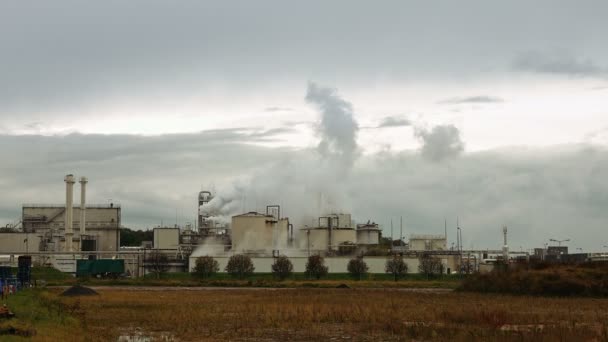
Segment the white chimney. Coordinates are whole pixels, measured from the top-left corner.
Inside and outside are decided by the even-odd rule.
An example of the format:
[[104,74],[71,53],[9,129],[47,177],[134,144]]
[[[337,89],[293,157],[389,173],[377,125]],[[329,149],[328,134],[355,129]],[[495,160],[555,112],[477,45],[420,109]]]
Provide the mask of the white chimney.
[[81,186],[81,193],[80,216],[79,224],[80,230],[80,238],[81,248],[82,246],[82,242],[83,238],[86,233],[86,185],[88,181],[89,180],[85,177],[81,177],[79,182]]
[[73,241],[73,186],[75,182],[73,174],[69,174],[65,176],[64,180],[66,184],[66,196],[65,219],[65,251],[69,252],[73,251],[72,245]]
[[507,261],[508,263],[509,250],[507,242],[507,226],[503,226],[504,243],[503,246],[503,257],[506,263]]

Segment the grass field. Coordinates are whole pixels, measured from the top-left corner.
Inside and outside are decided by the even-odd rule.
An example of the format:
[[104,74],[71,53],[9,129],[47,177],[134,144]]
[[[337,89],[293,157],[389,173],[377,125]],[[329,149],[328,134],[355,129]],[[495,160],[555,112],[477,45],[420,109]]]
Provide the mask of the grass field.
[[293,340],[306,341],[330,339],[368,341],[393,340],[412,340],[463,341],[478,340],[521,341],[608,341],[608,300],[584,298],[551,298],[478,294],[454,292],[444,293],[410,292],[397,290],[345,289],[279,289],[257,290],[251,289],[192,291],[181,290],[163,291],[141,291],[109,289],[101,291],[100,296],[61,299],[67,308],[78,307],[72,314],[81,321],[76,329],[70,325],[58,325],[55,335],[64,330],[84,331],[83,340],[101,341],[116,340],[121,336],[140,334],[147,336],[185,341],[251,340],[256,341]]
[[422,274],[409,274],[396,283],[389,274],[368,274],[361,281],[355,280],[348,274],[329,274],[321,280],[309,279],[302,273],[296,273],[283,281],[279,281],[269,273],[256,273],[243,280],[236,279],[225,273],[218,273],[207,279],[201,279],[194,276],[190,273],[171,273],[163,274],[160,280],[153,275],[139,278],[115,279],[77,278],[48,267],[34,267],[32,273],[32,279],[39,281],[44,280],[46,284],[51,286],[72,285],[79,283],[90,286],[116,285],[127,286],[200,286],[223,287],[264,287],[277,288],[300,287],[335,287],[341,284],[346,284],[351,287],[370,288],[370,287],[387,288],[397,287],[402,288],[456,288],[459,284],[460,278],[456,275],[448,276],[444,275],[440,278],[428,280]]

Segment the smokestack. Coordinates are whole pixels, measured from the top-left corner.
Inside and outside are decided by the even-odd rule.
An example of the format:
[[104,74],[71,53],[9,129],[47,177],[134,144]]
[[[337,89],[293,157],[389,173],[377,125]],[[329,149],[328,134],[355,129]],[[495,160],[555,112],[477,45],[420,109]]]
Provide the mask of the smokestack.
[[89,180],[85,177],[81,177],[79,182],[81,186],[81,193],[80,216],[79,224],[80,228],[80,242],[82,248],[82,240],[84,236],[86,233],[86,185],[88,181]]
[[72,248],[73,238],[73,186],[75,182],[73,174],[69,174],[65,176],[64,180],[66,184],[66,196],[65,219],[65,251],[70,252],[74,249]]
[[506,263],[507,261],[508,263],[508,258],[509,250],[507,242],[507,226],[503,226],[504,241],[503,248],[503,257]]

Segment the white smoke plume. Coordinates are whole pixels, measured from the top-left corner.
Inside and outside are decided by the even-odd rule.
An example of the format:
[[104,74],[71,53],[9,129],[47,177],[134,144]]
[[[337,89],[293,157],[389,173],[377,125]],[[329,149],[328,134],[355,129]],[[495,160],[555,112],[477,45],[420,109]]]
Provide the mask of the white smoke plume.
[[320,114],[317,132],[320,142],[315,150],[309,149],[295,152],[288,157],[261,168],[249,179],[240,181],[220,190],[209,204],[207,211],[220,222],[228,222],[231,216],[247,211],[265,212],[266,205],[281,204],[283,217],[290,217],[290,221],[300,227],[314,222],[318,216],[332,212],[350,212],[351,202],[348,194],[347,179],[359,155],[357,140],[358,125],[355,119],[352,105],[340,97],[335,89],[322,87],[310,82],[304,99],[316,108]]
[[337,95],[337,91],[332,88],[327,88],[321,87],[311,82],[308,86],[306,98],[307,102],[316,106],[321,113],[320,123],[317,130],[321,140],[318,146],[319,153],[326,159],[333,162],[334,166],[340,167],[343,171],[347,171],[351,169],[359,153],[357,142],[357,133],[359,129],[358,125],[354,117],[352,105]]
[[437,162],[460,155],[464,150],[464,143],[461,138],[459,129],[455,126],[450,124],[451,125],[443,125],[435,126],[430,130],[423,128],[418,128],[414,131],[416,136],[423,144],[420,151],[421,155],[426,159],[432,161]]

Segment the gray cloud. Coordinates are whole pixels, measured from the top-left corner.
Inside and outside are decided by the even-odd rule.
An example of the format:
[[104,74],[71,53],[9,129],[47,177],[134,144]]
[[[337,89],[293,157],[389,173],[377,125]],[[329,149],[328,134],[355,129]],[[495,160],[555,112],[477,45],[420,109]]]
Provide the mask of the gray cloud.
[[288,107],[268,107],[263,110],[266,112],[288,112],[293,111],[293,109]]
[[377,127],[379,128],[394,127],[398,127],[411,126],[412,124],[411,120],[407,119],[408,118],[390,116],[389,117],[385,117],[379,124]]
[[[12,161],[4,165],[0,177],[0,226],[19,218],[21,203],[34,202],[62,203],[65,199],[63,175],[70,173],[89,176],[89,198],[91,203],[113,201],[123,204],[123,221],[127,226],[140,228],[174,221],[177,208],[179,224],[194,220],[196,213],[196,195],[202,186],[208,189],[214,186],[224,194],[237,183],[236,193],[245,194],[246,199],[235,210],[263,210],[267,203],[280,203],[286,215],[295,218],[300,213],[315,214],[313,198],[319,196],[314,177],[327,177],[316,150],[269,148],[242,143],[250,139],[233,132],[218,132],[154,137],[105,135],[31,136],[0,136],[0,159]],[[509,242],[512,248],[540,246],[550,238],[572,238],[572,246],[599,249],[597,237],[604,235],[608,201],[608,150],[590,145],[572,145],[559,147],[492,150],[481,153],[466,153],[446,164],[428,163],[426,157],[417,151],[409,151],[361,156],[339,189],[346,202],[343,207],[352,211],[359,223],[370,219],[383,224],[387,235],[389,219],[404,215],[405,233],[443,233],[443,219],[447,217],[452,227],[456,216],[460,217],[466,247],[499,248],[501,244],[500,226],[507,224],[510,230]],[[450,227],[449,235],[453,242],[455,237]]]
[[[337,85],[369,84],[380,76],[389,74],[395,81],[442,80],[460,80],[499,72],[517,51],[563,45],[573,51],[588,51],[590,58],[599,61],[608,59],[608,49],[600,32],[608,32],[608,23],[602,15],[608,11],[608,3],[601,1],[574,7],[566,1],[512,1],[500,4],[479,0],[466,0],[466,4],[389,1],[382,4],[337,0],[330,4],[317,0],[291,4],[275,0],[264,0],[253,5],[228,1],[217,4],[191,0],[180,1],[178,5],[161,1],[132,0],[128,5],[117,1],[103,1],[85,5],[74,0],[55,0],[51,6],[19,1],[1,2],[0,7],[0,47],[0,118],[16,119],[16,114],[26,122],[51,120],[69,122],[71,118],[97,118],[101,107],[114,104],[145,105],[161,102],[173,109],[185,99],[212,97],[225,88],[225,94],[267,92],[266,87],[280,82],[285,88],[296,87],[310,78]],[[583,62],[581,67],[575,64],[574,73],[591,73],[597,68]],[[554,63],[540,63],[540,70],[555,70]],[[525,61],[523,67],[537,69],[539,62]],[[429,16],[442,25],[428,25]]]
[[444,100],[437,102],[440,104],[466,104],[470,103],[472,104],[495,103],[499,103],[504,102],[503,98],[484,95],[480,95],[478,96],[463,97],[457,98],[453,98]]
[[608,76],[608,68],[595,64],[592,60],[576,57],[569,53],[561,51],[554,51],[551,53],[545,53],[537,51],[533,51],[521,54],[514,60],[513,65],[515,69],[520,71],[550,74],[566,75],[573,77],[604,77]]
[[461,139],[460,132],[454,125],[438,125],[429,130],[422,128],[416,128],[415,133],[416,137],[421,140],[422,144],[421,151],[421,155],[428,160],[437,162],[449,158],[460,155],[464,150],[464,143]]

